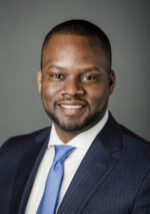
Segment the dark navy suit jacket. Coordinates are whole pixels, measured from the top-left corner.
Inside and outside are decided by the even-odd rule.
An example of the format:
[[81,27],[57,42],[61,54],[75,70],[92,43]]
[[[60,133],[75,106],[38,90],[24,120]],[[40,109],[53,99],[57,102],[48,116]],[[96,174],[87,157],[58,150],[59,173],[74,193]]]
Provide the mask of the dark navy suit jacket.
[[[110,114],[108,122],[95,139],[78,169],[60,206],[57,214],[150,214],[150,144],[132,133],[117,123]],[[15,137],[7,141],[0,150],[0,214],[23,214],[28,200],[37,170],[44,153],[47,146],[50,131],[50,127],[28,135]]]

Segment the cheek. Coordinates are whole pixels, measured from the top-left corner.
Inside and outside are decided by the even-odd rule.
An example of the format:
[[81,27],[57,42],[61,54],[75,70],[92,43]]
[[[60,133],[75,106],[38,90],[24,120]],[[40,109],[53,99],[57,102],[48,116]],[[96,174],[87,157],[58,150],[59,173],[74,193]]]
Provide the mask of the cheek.
[[106,87],[102,86],[98,86],[100,87],[95,87],[91,89],[93,90],[88,90],[87,95],[88,93],[88,101],[90,104],[92,109],[93,106],[93,108],[98,107],[104,104],[108,98],[108,87],[104,86]]
[[42,84],[42,94],[43,98],[51,100],[57,97],[55,96],[57,95],[59,90],[58,88],[59,87],[53,84],[51,84],[47,82],[46,82]]

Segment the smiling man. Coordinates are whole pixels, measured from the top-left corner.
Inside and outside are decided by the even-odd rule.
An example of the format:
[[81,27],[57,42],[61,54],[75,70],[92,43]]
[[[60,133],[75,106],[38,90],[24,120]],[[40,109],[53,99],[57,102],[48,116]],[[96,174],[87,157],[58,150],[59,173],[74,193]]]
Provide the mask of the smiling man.
[[65,34],[57,34],[52,36],[43,49],[42,64],[41,68],[38,73],[38,80],[39,92],[41,93],[44,106],[47,113],[54,122],[56,130],[61,140],[66,143],[81,132],[88,129],[93,126],[102,119],[107,109],[108,99],[114,88],[115,77],[114,72],[110,70],[110,63],[104,51],[100,40],[95,36],[88,36]]
[[38,83],[38,89],[42,99],[45,110],[52,121],[52,126],[34,133],[29,134],[12,138],[3,145],[0,151],[0,168],[1,172],[0,183],[1,192],[0,201],[0,213],[9,214],[51,214],[55,213],[62,214],[107,214],[150,214],[150,144],[134,134],[116,122],[108,110],[108,105],[109,97],[113,92],[115,84],[115,75],[111,67],[111,48],[109,40],[103,31],[95,25],[87,21],[81,20],[71,20],[60,24],[55,27],[47,34],[43,43],[41,58],[41,65],[39,70],[37,79]]

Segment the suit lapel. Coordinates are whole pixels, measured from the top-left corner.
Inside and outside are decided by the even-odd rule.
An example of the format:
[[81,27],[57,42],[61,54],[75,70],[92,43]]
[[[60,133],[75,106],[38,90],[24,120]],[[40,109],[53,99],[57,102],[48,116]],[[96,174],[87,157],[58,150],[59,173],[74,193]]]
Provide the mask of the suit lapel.
[[120,150],[121,146],[121,136],[119,127],[116,123],[110,115],[109,120],[101,132],[96,138],[92,144],[83,160],[74,177],[61,204],[57,214],[73,214],[80,213],[94,192],[105,180],[105,179],[111,172],[118,162],[115,158],[113,158],[111,154],[116,151]]
[[[81,213],[84,207],[94,192],[105,180],[105,179],[111,172],[116,165],[118,161],[110,155],[116,151],[120,150],[121,146],[121,131],[119,127],[110,115],[109,120],[101,132],[96,138],[89,149],[74,177],[62,202],[58,211],[58,214],[72,214]],[[16,180],[14,184],[14,206],[11,208],[15,207],[13,212],[13,208],[11,212],[20,214],[24,213],[27,202],[32,186],[38,168],[45,151],[49,138],[48,139],[50,130],[48,129],[43,135],[43,132],[37,135],[36,138],[32,138],[31,142],[26,145],[29,146],[28,152],[25,153],[20,161],[20,164],[17,171]],[[18,213],[16,210],[18,210],[15,206],[18,202],[19,200],[20,202]],[[35,141],[35,143],[32,142]]]
[[19,200],[20,201],[19,205],[19,209],[17,209],[13,202],[12,207],[14,207],[14,212],[11,212],[16,214],[16,213],[20,214],[24,213],[28,198],[29,197],[33,182],[39,165],[43,156],[48,143],[49,137],[50,129],[46,129],[46,130],[30,140],[30,142],[27,142],[27,146],[29,146],[28,152],[25,153],[22,157],[17,171],[16,180],[14,184],[14,198],[16,202],[17,205]]

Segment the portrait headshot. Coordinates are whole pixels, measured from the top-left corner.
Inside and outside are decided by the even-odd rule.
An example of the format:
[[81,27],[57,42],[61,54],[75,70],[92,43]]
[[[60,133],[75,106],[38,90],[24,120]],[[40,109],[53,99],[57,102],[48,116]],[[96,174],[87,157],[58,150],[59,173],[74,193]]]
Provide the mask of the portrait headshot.
[[122,1],[116,5],[101,1],[78,1],[71,6],[68,0],[61,4],[45,1],[45,3],[38,1],[29,5],[20,3],[16,0],[8,6],[7,0],[1,10],[4,20],[2,24],[1,57],[2,61],[1,68],[1,95],[2,99],[0,157],[0,214],[150,214],[150,165],[149,102],[149,50],[150,44],[149,39],[150,33],[148,23],[150,5],[148,1],[134,1],[130,6]]

